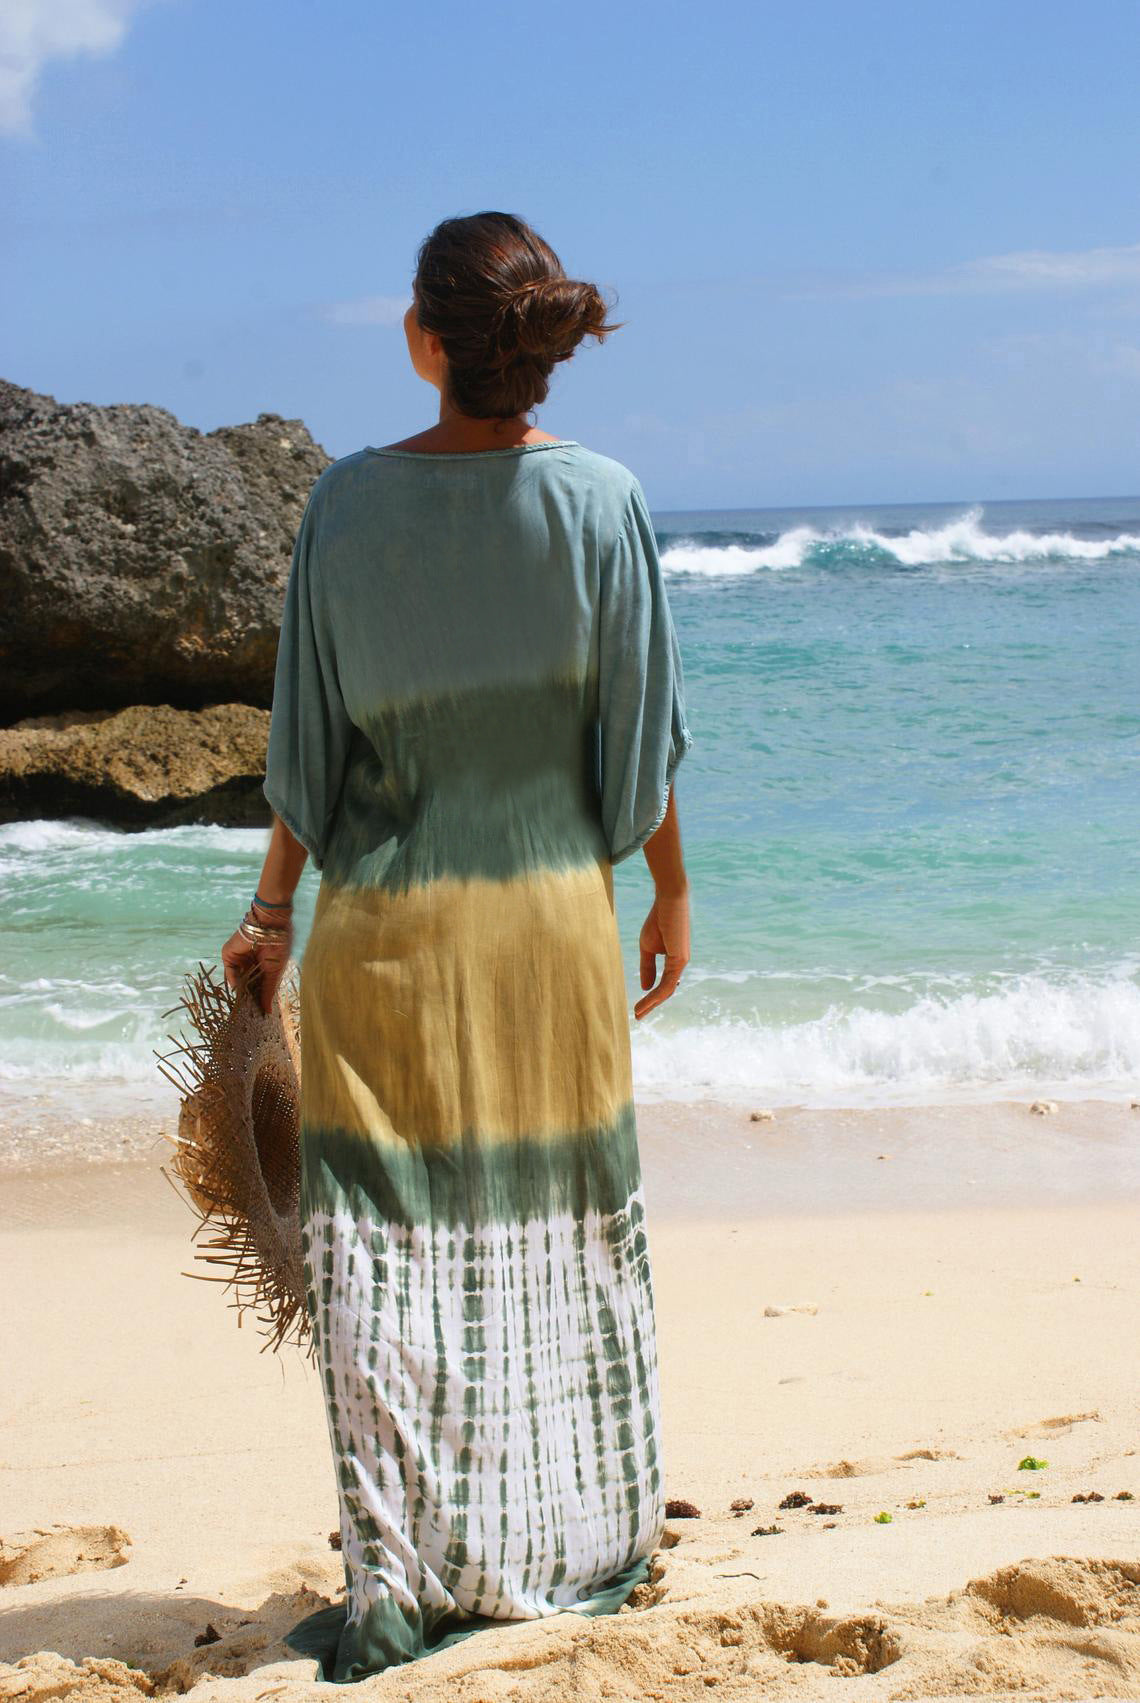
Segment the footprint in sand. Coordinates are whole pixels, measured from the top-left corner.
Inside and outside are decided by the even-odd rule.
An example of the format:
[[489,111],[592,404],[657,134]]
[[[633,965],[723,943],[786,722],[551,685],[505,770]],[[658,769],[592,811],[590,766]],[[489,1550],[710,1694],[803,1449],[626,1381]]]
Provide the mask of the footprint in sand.
[[907,1451],[896,1456],[895,1459],[905,1462],[916,1461],[928,1461],[932,1462],[947,1459],[961,1459],[955,1450],[947,1448],[921,1447]]
[[1031,1424],[1008,1430],[1005,1435],[1012,1438],[1026,1438],[1050,1435],[1067,1431],[1076,1425],[1089,1422],[1102,1422],[1102,1415],[1096,1410],[1044,1418]]
[[27,1585],[46,1579],[74,1575],[82,1572],[115,1568],[126,1564],[130,1558],[131,1538],[118,1526],[57,1526],[47,1529],[36,1529],[0,1539],[0,1587]]
[[828,1464],[802,1469],[798,1476],[802,1478],[822,1478],[843,1479],[887,1473],[893,1469],[894,1463],[890,1456],[871,1456],[857,1459],[844,1458]]

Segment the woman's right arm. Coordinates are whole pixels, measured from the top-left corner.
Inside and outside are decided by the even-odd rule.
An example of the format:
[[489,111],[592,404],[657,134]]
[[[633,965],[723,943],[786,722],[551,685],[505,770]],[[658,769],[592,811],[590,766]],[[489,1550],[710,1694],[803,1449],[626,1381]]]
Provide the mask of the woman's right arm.
[[274,938],[252,943],[236,930],[221,951],[231,989],[253,958],[260,970],[261,1005],[268,1010],[292,946],[292,900],[307,857],[322,870],[344,778],[353,726],[340,693],[333,626],[320,570],[318,511],[324,473],[313,484],[298,530],[284,600],[276,661],[263,793],[272,811],[272,830],[256,892],[262,903],[254,903],[247,914],[249,922],[280,931]]
[[262,926],[286,931],[279,939],[257,943],[250,942],[237,929],[221,948],[221,955],[226,983],[233,991],[245,974],[257,967],[257,996],[263,1011],[269,1012],[278,985],[286,967],[293,943],[293,896],[309,853],[277,814],[273,811],[271,834],[254,900],[246,913],[246,919]]

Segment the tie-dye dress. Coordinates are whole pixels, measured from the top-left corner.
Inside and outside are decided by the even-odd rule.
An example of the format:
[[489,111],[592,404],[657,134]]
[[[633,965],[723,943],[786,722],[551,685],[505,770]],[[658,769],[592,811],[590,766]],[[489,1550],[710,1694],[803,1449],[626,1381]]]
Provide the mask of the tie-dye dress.
[[336,461],[315,481],[295,543],[278,652],[264,793],[322,875],[301,968],[303,1247],[308,1298],[338,1482],[346,1601],[300,1622],[289,1641],[342,1683],[424,1655],[494,1622],[616,1610],[644,1577],[663,1526],[664,1503],[653,1295],[631,1077],[629,1002],[614,910],[612,864],[632,855],[662,822],[674,770],[689,747],[681,663],[644,490],[622,463],[567,439],[464,454],[367,448]]

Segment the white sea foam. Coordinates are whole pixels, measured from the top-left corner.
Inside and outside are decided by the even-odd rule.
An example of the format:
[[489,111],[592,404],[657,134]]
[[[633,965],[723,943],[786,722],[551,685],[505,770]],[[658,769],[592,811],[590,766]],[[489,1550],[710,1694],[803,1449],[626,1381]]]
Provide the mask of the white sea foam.
[[667,547],[661,554],[662,565],[666,572],[716,577],[732,577],[750,574],[760,569],[780,569],[800,566],[814,548],[828,536],[804,525],[786,532],[770,545],[752,547],[740,545],[707,546],[695,540],[682,539]]
[[875,554],[907,567],[972,562],[1014,564],[1048,560],[1099,561],[1117,554],[1140,552],[1140,534],[1123,533],[1097,540],[1079,538],[1070,533],[1035,533],[1019,529],[1004,534],[988,533],[982,525],[983,510],[977,507],[941,526],[891,536],[860,522],[838,531],[824,531],[806,525],[790,529],[768,545],[705,545],[697,538],[680,538],[662,552],[662,563],[667,572],[708,577],[733,577],[767,569],[795,568],[813,560]]
[[1018,977],[996,992],[923,996],[901,1011],[833,1005],[813,1020],[783,1024],[739,1016],[673,1028],[666,1012],[634,1030],[635,1089],[643,1098],[714,1098],[822,1105],[918,1104],[941,1100],[989,1098],[1050,1090],[1070,1096],[1120,1098],[1140,1089],[1140,985],[1127,973],[1103,979],[1079,976],[1059,985],[1036,975]]
[[20,854],[130,848],[154,846],[167,850],[173,845],[195,850],[214,848],[225,849],[264,849],[266,831],[262,828],[239,828],[210,824],[199,824],[131,830],[114,829],[80,818],[36,819],[0,824],[0,852]]
[[[735,1102],[837,1106],[912,1104],[1030,1096],[1047,1092],[1064,1097],[1127,1098],[1140,1092],[1140,982],[1134,961],[1110,974],[1012,977],[983,993],[964,985],[914,997],[900,1009],[879,1009],[873,1000],[901,992],[907,978],[872,978],[806,1021],[779,1021],[790,978],[778,975],[749,978],[755,1009],[727,1011],[710,991],[716,979],[693,977],[693,993],[710,1013],[707,1020],[678,1024],[670,1005],[633,1029],[634,1082],[640,1099],[720,1099]],[[102,1005],[80,1008],[53,1000],[40,1006],[37,1033],[8,1046],[0,1063],[0,1091],[27,1100],[39,1091],[97,1097],[102,1110],[114,1109],[114,1092],[140,1092],[168,1112],[177,1098],[159,1075],[152,1048],[167,1051],[166,1029],[150,1011],[107,1011]],[[725,998],[735,1006],[741,995],[740,978],[723,976]]]
[[[60,1047],[58,1036],[54,1046],[46,1043],[34,1048],[22,1047],[17,1057],[14,1047],[0,1062],[0,1084],[45,1085],[65,1084],[110,1085],[121,1083],[155,1083],[159,1080],[156,1062],[151,1053],[152,1035],[138,1022],[127,1037],[75,1047],[68,1053]],[[157,1045],[163,1038],[159,1033],[152,1038]],[[158,1094],[166,1092],[159,1086]]]

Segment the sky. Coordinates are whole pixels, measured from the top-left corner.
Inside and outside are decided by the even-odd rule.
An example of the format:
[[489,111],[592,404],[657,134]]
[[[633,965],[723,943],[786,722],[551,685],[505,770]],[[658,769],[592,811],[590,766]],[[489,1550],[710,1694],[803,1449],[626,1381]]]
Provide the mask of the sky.
[[619,459],[639,475],[653,510],[1135,494],[1140,488],[1140,105],[1140,9],[1133,0],[955,0],[953,6],[844,0],[466,4],[440,0],[427,9],[356,0],[5,0],[0,12],[0,175],[7,260],[0,276],[0,376],[67,402],[154,402],[203,431],[273,412],[302,419],[332,457],[407,437],[438,418],[438,395],[412,372],[401,325],[419,242],[441,217],[498,208],[526,218],[554,248],[568,274],[597,282],[624,327],[557,370],[536,424]]

